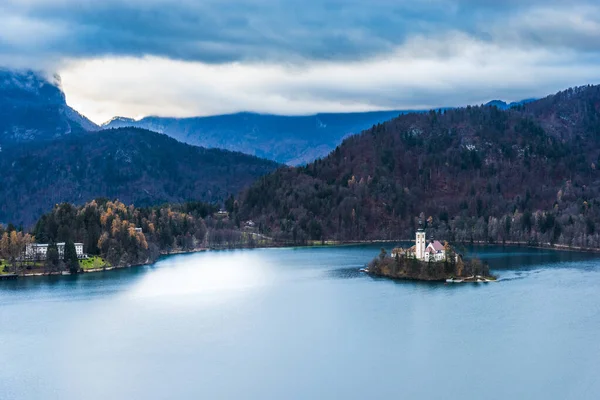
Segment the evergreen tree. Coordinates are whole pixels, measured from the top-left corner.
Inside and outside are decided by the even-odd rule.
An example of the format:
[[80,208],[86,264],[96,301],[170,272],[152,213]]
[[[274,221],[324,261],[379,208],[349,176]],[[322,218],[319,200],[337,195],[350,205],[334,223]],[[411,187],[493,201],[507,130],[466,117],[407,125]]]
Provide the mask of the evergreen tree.
[[51,272],[55,271],[59,269],[61,265],[61,261],[59,256],[59,252],[56,243],[50,243],[47,250],[45,264],[46,269]]
[[73,241],[71,240],[66,242],[64,252],[64,261],[67,268],[72,274],[78,273],[80,268],[79,264],[79,260],[77,256],[75,245]]

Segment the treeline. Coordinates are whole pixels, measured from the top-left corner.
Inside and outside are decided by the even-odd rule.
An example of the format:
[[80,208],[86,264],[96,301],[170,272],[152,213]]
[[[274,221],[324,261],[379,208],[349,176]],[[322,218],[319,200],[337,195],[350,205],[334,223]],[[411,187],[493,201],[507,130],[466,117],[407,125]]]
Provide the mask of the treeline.
[[518,211],[498,217],[492,216],[473,217],[457,216],[449,220],[429,218],[429,222],[425,224],[430,237],[446,238],[451,241],[462,242],[506,243],[515,242],[541,246],[556,245],[578,248],[596,249],[600,248],[600,201],[596,199],[590,202],[579,198],[580,202],[572,202],[565,210],[556,207],[549,211],[538,210],[534,212],[527,210],[523,212]]
[[114,266],[123,266],[147,263],[154,260],[161,254],[190,251],[211,247],[218,248],[251,245],[251,240],[236,228],[234,223],[227,218],[217,218],[213,216],[218,210],[218,206],[201,202],[190,202],[182,204],[151,207],[141,207],[127,206],[121,202],[98,199],[77,207],[68,203],[59,204],[49,213],[41,217],[32,232],[37,243],[82,242],[86,253],[100,256]]
[[504,111],[494,107],[484,106],[404,115],[349,138],[327,157],[300,168],[283,168],[260,179],[239,198],[238,219],[255,221],[260,232],[286,242],[303,243],[313,240],[338,240],[343,241],[412,238],[420,220],[427,224],[428,230],[438,238],[459,241],[510,241],[563,244],[567,246],[600,247],[598,232],[596,226],[600,227],[600,86],[590,86],[568,90],[538,101]]

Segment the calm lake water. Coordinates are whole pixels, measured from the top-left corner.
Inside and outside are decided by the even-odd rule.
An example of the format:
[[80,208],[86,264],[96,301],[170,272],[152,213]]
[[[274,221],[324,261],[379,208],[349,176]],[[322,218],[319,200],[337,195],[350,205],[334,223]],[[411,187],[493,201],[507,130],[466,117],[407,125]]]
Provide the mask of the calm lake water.
[[400,282],[370,278],[357,270],[379,253],[378,246],[225,251],[167,257],[152,266],[73,277],[35,278],[0,283],[0,399],[356,399],[397,398],[415,399],[600,399],[600,259],[599,255],[518,248],[483,247],[472,249],[502,278],[498,283],[453,285]]

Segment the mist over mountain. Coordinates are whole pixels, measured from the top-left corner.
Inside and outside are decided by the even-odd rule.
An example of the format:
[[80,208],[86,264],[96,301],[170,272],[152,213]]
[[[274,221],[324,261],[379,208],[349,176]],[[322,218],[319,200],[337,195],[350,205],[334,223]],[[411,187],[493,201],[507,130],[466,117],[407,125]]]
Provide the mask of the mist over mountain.
[[221,148],[245,153],[291,165],[300,165],[324,156],[331,151],[348,135],[362,131],[406,112],[407,111],[378,111],[359,113],[334,113],[305,116],[284,116],[250,113],[242,113],[204,117],[184,118],[147,117],[137,121],[129,118],[117,117],[103,125],[104,128],[110,128],[134,126],[166,134],[182,142],[212,148]]
[[50,140],[63,136],[83,134],[87,131],[97,130],[98,126],[67,105],[65,100],[65,96],[60,87],[60,79],[57,75],[51,80],[31,71],[17,71],[0,69],[0,146],[4,147],[20,143]]
[[275,162],[239,153],[216,149],[207,149],[178,142],[165,135],[135,128],[123,128],[78,135],[71,135],[50,141],[26,143],[0,153],[0,189],[0,221],[29,225],[38,217],[51,209],[56,203],[67,202],[81,204],[98,197],[117,198],[126,203],[140,206],[191,200],[201,200],[209,202],[223,201],[227,196],[235,194],[264,174],[272,171],[279,166]]

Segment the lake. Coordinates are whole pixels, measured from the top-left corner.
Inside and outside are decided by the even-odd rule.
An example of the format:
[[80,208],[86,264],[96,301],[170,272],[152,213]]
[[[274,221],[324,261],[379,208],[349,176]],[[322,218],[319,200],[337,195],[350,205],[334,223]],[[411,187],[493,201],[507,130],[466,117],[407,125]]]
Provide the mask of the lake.
[[71,277],[39,277],[0,282],[0,399],[373,399],[377,398],[436,399],[600,399],[600,255],[521,248],[475,247],[470,251],[489,263],[500,279],[499,283],[452,285],[394,281],[372,278],[357,271],[379,253],[379,246],[354,246],[346,247],[219,251],[167,257],[150,266]]

